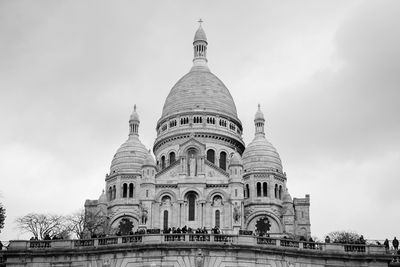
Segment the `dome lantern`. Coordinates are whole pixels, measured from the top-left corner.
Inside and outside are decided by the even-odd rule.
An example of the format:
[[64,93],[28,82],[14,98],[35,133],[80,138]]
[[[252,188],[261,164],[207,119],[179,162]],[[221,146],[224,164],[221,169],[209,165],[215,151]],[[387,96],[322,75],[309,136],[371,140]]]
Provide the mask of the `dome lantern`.
[[206,35],[201,25],[202,21],[203,22],[200,18],[199,23],[199,27],[195,34],[193,43],[194,51],[194,55],[193,62],[194,66],[200,66],[207,67],[207,56],[206,58],[207,52],[207,46],[208,44]]
[[139,127],[140,122],[138,114],[136,111],[136,103],[134,106],[134,110],[131,115],[130,117],[129,124],[130,131],[129,133],[130,137],[132,135],[138,135]]
[[255,122],[255,134],[258,135],[265,135],[264,128],[265,121],[264,116],[260,108],[260,104],[258,104],[258,109],[255,115],[254,124]]

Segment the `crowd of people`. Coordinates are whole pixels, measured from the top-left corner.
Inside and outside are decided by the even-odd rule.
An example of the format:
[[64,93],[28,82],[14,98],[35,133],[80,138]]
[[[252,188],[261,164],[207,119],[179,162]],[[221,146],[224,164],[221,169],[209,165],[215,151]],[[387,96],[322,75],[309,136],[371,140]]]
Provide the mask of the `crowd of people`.
[[[175,228],[175,227],[164,229],[163,233],[166,234],[171,234],[169,233],[178,234],[183,233],[183,234],[187,233],[192,234],[208,234],[208,230],[204,227],[202,228],[198,228],[195,230],[194,230],[190,227],[185,226],[181,228]],[[222,231],[216,226],[210,230],[212,234],[222,234]]]
[[[43,240],[47,241],[52,240],[63,240],[64,238],[63,236],[59,235],[55,235],[52,237],[48,234],[46,234],[43,238]],[[39,240],[37,236],[34,236],[30,238],[30,241],[36,241],[34,240],[38,241]]]

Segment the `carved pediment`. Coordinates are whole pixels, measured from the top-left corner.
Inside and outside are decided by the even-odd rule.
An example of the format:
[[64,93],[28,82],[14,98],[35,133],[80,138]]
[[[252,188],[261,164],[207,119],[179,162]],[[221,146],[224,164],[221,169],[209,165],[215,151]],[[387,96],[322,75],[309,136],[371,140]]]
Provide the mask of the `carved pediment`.
[[205,174],[207,178],[222,178],[229,177],[228,173],[222,169],[218,167],[210,162],[206,162],[205,167]]
[[177,178],[181,170],[181,166],[178,164],[175,165],[168,169],[168,170],[161,172],[157,175],[157,180],[160,179],[164,179]]
[[206,145],[202,143],[195,139],[196,138],[191,137],[190,139],[179,145],[179,156],[186,156],[186,151],[190,148],[194,147],[198,149],[200,155],[205,155]]

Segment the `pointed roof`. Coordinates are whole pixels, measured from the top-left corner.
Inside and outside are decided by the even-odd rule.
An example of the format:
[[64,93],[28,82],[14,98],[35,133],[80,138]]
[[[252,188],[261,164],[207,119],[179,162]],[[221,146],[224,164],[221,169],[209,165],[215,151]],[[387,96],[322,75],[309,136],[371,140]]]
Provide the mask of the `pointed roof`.
[[137,112],[136,111],[136,103],[134,106],[134,109],[130,117],[130,121],[140,121],[139,118],[139,116]]
[[200,24],[198,29],[195,34],[194,38],[194,42],[199,41],[203,41],[207,42],[207,38],[205,33],[201,25],[202,21],[203,22],[200,18],[199,22],[198,20],[199,24]]
[[264,115],[260,108],[260,104],[258,104],[258,109],[255,115],[255,120],[254,118],[255,122],[257,120],[263,120],[264,122],[265,118],[264,120]]

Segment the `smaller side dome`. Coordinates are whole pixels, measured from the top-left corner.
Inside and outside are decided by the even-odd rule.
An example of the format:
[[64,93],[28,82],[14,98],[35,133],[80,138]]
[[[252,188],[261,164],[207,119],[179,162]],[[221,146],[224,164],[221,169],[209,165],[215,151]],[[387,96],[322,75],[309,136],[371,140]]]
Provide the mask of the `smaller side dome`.
[[117,151],[112,161],[110,170],[110,174],[118,172],[127,172],[125,173],[139,172],[141,167],[143,164],[147,154],[148,153],[146,148],[140,141],[136,135],[130,135],[128,140],[124,143],[121,146]]
[[130,173],[140,172],[141,167],[143,164],[148,152],[146,148],[139,139],[139,117],[136,111],[136,104],[134,110],[130,118],[129,123],[129,136],[127,141],[122,144],[115,154],[111,164],[110,171],[110,175],[121,172]]
[[146,157],[143,165],[142,168],[146,166],[156,167],[156,164],[154,159],[150,152],[150,150],[148,154]]
[[283,203],[293,203],[293,202],[292,198],[287,189],[286,189],[284,194],[283,197]]
[[282,174],[282,165],[280,157],[278,153],[272,144],[265,138],[264,127],[264,116],[260,109],[260,105],[258,105],[258,110],[255,116],[255,136],[253,140],[246,148],[242,156],[243,162],[243,166],[246,171],[264,171],[268,169],[276,170]]
[[238,165],[242,166],[243,164],[242,160],[240,156],[236,151],[232,156],[230,161],[229,166]]
[[102,193],[99,198],[98,203],[101,204],[107,203],[107,197],[103,188]]

